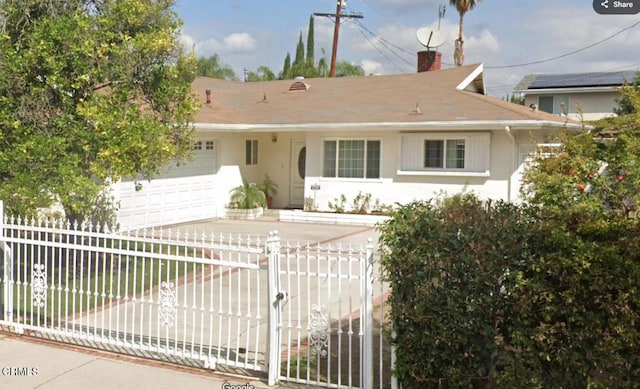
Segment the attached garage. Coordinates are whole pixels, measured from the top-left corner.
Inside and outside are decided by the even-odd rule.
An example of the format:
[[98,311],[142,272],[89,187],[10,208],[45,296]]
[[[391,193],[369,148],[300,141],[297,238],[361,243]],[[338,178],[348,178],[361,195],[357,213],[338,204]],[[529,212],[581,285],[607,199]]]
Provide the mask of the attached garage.
[[136,191],[136,182],[132,179],[124,179],[115,186],[114,193],[116,199],[120,204],[118,215],[118,220],[122,228],[137,228],[172,224],[216,217],[216,208],[214,200],[217,168],[216,141],[211,139],[198,139],[194,144],[193,160],[178,164],[174,163],[169,166],[165,172],[149,181],[140,181],[141,189]]

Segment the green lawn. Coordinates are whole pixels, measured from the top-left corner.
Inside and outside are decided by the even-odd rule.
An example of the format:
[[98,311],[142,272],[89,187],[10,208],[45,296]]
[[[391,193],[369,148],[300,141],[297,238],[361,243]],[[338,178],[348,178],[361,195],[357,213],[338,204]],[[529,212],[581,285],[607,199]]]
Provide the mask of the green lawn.
[[[193,249],[182,246],[151,244],[134,244],[130,241],[104,239],[93,246],[99,248],[94,252],[77,250],[53,249],[45,249],[31,246],[27,249],[14,250],[14,278],[15,282],[13,290],[15,319],[28,323],[62,322],[74,315],[88,312],[96,308],[120,303],[126,299],[140,298],[151,290],[159,288],[163,281],[174,282],[187,274],[197,272],[201,265],[168,259],[151,259],[148,252],[193,257]],[[46,272],[46,292],[42,293],[43,289],[38,277],[38,269]],[[110,253],[103,248],[126,248],[126,253]],[[31,294],[34,289],[39,292],[40,298]]]

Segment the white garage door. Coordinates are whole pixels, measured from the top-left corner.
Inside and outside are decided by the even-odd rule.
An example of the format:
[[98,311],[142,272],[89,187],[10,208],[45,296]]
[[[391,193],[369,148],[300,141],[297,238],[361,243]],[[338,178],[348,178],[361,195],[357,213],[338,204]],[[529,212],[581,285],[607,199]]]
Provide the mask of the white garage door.
[[216,213],[214,198],[215,176],[217,170],[216,155],[216,144],[214,140],[199,139],[194,145],[194,159],[177,165],[173,163],[165,172],[149,181],[139,181],[143,189],[136,191],[134,180],[122,180],[115,189],[115,193],[120,202],[120,209],[118,215],[118,220],[122,228],[137,228],[173,224],[215,217]]

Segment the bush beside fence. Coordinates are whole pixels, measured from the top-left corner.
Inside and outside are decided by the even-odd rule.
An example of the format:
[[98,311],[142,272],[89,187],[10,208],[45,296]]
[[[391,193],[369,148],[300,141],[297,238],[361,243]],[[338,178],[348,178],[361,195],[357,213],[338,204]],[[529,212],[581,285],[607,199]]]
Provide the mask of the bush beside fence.
[[382,264],[384,277],[391,285],[392,293],[389,300],[396,358],[395,373],[405,388],[422,387],[446,388],[537,387],[629,387],[640,381],[640,296],[638,290],[640,275],[640,229],[637,220],[611,213],[588,213],[572,208],[561,214],[547,214],[540,208],[513,205],[501,202],[484,202],[471,195],[461,195],[435,202],[415,202],[399,208],[381,227]]

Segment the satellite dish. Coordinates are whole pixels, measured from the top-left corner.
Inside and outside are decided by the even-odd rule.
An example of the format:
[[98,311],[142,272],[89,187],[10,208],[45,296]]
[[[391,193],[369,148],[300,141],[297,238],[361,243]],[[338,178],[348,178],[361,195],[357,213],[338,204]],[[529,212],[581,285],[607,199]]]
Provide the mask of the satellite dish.
[[441,46],[445,42],[445,38],[443,34],[438,31],[432,29],[427,27],[423,27],[418,29],[416,33],[417,39],[419,43],[428,48],[435,48]]

